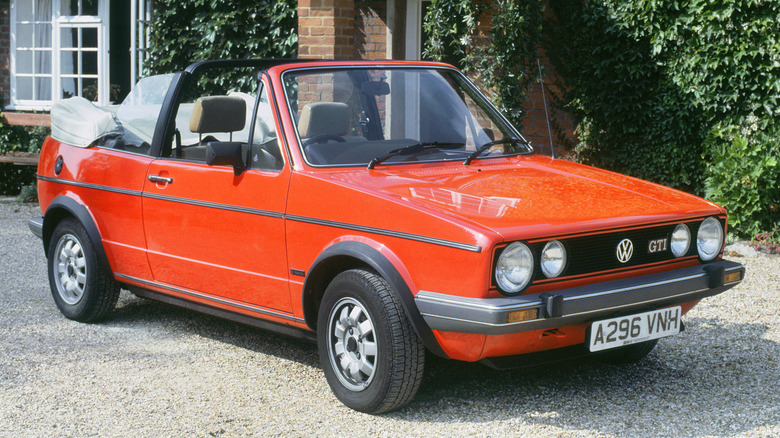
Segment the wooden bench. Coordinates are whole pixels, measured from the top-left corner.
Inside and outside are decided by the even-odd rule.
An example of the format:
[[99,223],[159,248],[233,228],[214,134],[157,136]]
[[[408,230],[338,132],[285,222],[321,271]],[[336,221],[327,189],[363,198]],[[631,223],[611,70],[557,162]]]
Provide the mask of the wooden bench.
[[17,165],[32,166],[38,166],[39,154],[30,154],[18,155],[14,154],[12,155],[0,155],[0,163],[9,163]]

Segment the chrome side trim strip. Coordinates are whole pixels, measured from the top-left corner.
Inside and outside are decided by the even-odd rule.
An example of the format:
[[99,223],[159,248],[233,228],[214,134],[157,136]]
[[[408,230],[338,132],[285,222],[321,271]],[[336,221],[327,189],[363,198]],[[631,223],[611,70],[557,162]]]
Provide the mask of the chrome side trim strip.
[[227,305],[249,311],[259,314],[284,319],[298,323],[305,323],[304,319],[292,315],[253,305],[228,299],[215,297],[201,293],[183,289],[173,286],[165,284],[133,277],[125,274],[115,273],[116,277],[148,286],[163,289],[182,294],[210,301],[216,303]]
[[40,175],[36,175],[36,179],[44,181],[58,183],[73,186],[86,188],[134,196],[141,196],[143,192],[134,190],[117,188],[110,186],[87,183],[70,180],[64,180],[66,179],[48,177]]
[[109,186],[86,183],[37,175],[39,180],[123,194],[191,205],[237,212],[319,225],[399,238],[416,241],[479,253],[483,251],[481,246],[403,232],[328,220],[287,214],[279,212],[242,207],[226,204],[195,200],[191,199],[117,188]]
[[257,209],[246,207],[233,206],[228,204],[216,203],[212,202],[195,200],[187,198],[175,197],[145,192],[141,195],[146,198],[154,199],[184,204],[217,209],[257,215],[282,219],[285,217],[283,213]]
[[364,226],[346,223],[327,220],[306,217],[288,214],[284,217],[289,220],[344,229],[388,236],[417,241],[474,252],[481,252],[482,248],[477,245],[468,244],[414,234]]

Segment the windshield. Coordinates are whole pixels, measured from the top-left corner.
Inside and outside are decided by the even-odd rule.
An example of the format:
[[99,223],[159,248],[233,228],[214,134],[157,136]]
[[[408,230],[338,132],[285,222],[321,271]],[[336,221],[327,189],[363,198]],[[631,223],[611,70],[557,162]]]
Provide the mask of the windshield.
[[416,162],[464,160],[489,142],[497,143],[479,154],[480,159],[532,152],[523,139],[467,81],[462,75],[450,69],[392,68],[346,69],[310,69],[289,71],[283,76],[288,106],[295,121],[304,157],[309,164],[316,166],[369,166]]

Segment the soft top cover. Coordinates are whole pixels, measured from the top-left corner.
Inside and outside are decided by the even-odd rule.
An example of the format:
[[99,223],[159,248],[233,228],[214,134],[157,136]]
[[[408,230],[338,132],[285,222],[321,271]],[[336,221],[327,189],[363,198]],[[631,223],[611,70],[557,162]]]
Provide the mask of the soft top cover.
[[88,147],[97,141],[108,136],[123,135],[123,129],[113,112],[107,109],[96,106],[91,102],[81,97],[72,97],[54,103],[51,112],[51,137],[63,143],[80,147]]

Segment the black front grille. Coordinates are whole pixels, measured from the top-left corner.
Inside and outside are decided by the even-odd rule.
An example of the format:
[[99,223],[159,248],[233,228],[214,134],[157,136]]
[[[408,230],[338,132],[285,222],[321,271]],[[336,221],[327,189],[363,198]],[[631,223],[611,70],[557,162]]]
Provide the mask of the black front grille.
[[[671,236],[676,224],[633,230],[626,230],[603,234],[571,238],[562,240],[567,249],[568,257],[568,264],[562,276],[573,276],[661,262],[675,258],[672,253],[670,247]],[[631,257],[626,263],[621,263],[618,259],[617,252],[618,244],[625,239],[629,239],[633,246],[633,253]],[[666,240],[666,250],[651,253],[649,249],[651,241]],[[531,245],[538,261],[546,241]],[[694,240],[700,221],[686,223]],[[685,256],[697,254],[693,241]],[[535,279],[545,279],[541,269],[537,269]]]

